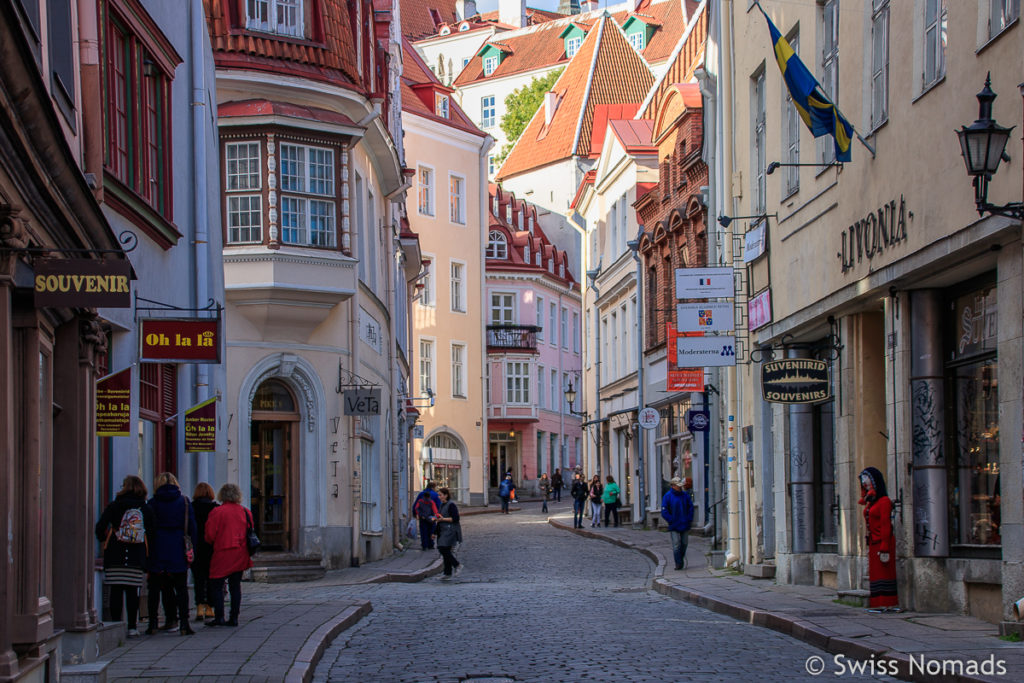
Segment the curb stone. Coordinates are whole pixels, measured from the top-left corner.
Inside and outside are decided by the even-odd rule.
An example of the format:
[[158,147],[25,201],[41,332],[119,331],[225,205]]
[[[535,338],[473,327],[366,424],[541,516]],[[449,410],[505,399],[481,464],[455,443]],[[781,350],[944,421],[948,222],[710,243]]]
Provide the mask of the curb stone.
[[340,614],[322,625],[309,636],[295,658],[285,678],[286,683],[308,683],[312,678],[313,673],[328,645],[338,634],[352,626],[373,610],[370,601],[362,601],[361,604],[347,608]]

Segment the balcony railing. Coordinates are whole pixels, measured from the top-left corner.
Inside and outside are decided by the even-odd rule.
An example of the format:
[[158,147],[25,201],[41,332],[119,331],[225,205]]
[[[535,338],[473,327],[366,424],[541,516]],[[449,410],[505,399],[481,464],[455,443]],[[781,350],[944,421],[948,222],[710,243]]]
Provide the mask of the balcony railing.
[[537,351],[536,333],[542,328],[530,325],[487,325],[487,344],[490,349],[498,349],[528,351]]

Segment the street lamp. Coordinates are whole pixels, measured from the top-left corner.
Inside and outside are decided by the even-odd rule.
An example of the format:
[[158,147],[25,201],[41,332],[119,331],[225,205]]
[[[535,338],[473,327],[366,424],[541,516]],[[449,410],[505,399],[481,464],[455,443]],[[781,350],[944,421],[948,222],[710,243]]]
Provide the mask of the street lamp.
[[992,105],[996,95],[990,88],[990,73],[986,78],[984,88],[976,95],[979,102],[979,118],[969,126],[963,126],[957,132],[967,172],[974,180],[976,208],[980,216],[987,212],[1024,221],[1024,204],[1017,202],[1001,206],[988,203],[987,196],[989,182],[997,171],[1001,160],[1005,157],[1005,147],[1012,129],[1001,126],[992,118]]
[[573,405],[577,395],[577,393],[573,385],[572,380],[570,380],[564,394],[569,407],[569,413],[573,415],[586,418],[586,412],[578,412],[573,409]]

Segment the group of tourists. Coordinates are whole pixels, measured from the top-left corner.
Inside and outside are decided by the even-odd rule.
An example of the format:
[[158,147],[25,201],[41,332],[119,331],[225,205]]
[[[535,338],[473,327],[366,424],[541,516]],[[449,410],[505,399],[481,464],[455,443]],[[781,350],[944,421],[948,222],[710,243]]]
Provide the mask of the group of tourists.
[[436,546],[443,560],[443,571],[442,580],[451,580],[453,576],[462,570],[463,564],[454,556],[454,549],[463,541],[458,507],[452,499],[450,490],[446,487],[437,488],[435,482],[430,481],[414,500],[410,516],[409,536],[413,536],[414,521],[418,526],[422,550],[430,550]]
[[[258,546],[251,512],[241,505],[241,491],[236,484],[223,484],[214,501],[214,489],[204,481],[196,486],[191,500],[184,496],[175,475],[165,472],[155,477],[154,495],[147,500],[148,490],[141,478],[133,475],[126,476],[115,498],[105,509],[95,527],[95,534],[103,550],[104,583],[109,589],[109,609],[112,620],[120,621],[125,607],[128,637],[138,637],[140,590],[145,582],[148,592],[148,636],[160,631],[177,631],[182,635],[192,635],[194,631],[189,624],[188,569],[192,571],[196,621],[205,620],[206,626],[237,626],[240,608],[242,572],[252,566],[250,555]],[[225,583],[230,594],[230,612],[226,620],[224,610]],[[162,602],[165,618],[162,627],[158,622],[158,612]]]
[[573,499],[574,523],[574,528],[583,528],[583,520],[586,513],[588,502],[590,509],[591,527],[601,527],[601,511],[604,510],[604,526],[620,526],[618,511],[622,504],[620,488],[612,475],[607,475],[603,485],[599,475],[594,475],[588,483],[580,472],[576,472],[570,490],[570,494]]

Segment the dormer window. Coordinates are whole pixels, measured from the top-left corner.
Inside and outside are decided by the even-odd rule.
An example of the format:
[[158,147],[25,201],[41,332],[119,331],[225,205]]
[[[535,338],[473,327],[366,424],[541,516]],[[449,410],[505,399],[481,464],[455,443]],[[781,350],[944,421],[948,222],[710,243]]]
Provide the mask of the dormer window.
[[559,267],[559,277],[562,279],[566,278],[565,277],[565,268],[564,264],[560,264]]
[[523,230],[524,223],[523,220],[523,214],[521,211],[518,215],[518,227],[520,231]]
[[505,218],[506,222],[512,224],[512,209],[511,202],[506,205]]
[[630,43],[637,52],[642,52],[645,47],[645,33],[641,31],[629,34],[628,38]]
[[549,258],[548,263],[548,269],[550,273],[554,274],[554,260]]
[[489,231],[489,240],[485,255],[487,259],[507,259],[507,242],[503,232],[496,230]]
[[542,267],[542,255],[540,250],[538,250],[535,255],[535,265],[538,267]]
[[303,0],[246,0],[246,29],[272,33],[295,37],[304,37],[303,17],[304,13]]
[[531,234],[534,232],[534,219],[532,215],[531,215],[528,222],[529,230]]
[[449,35],[451,32],[451,28],[446,25],[442,27],[439,31],[439,35],[444,36]]
[[528,242],[524,247],[524,261],[528,264],[530,261],[530,247]]
[[462,32],[467,31],[471,28],[469,23],[464,21],[459,26],[459,31]]
[[649,43],[658,25],[649,19],[645,20],[635,15],[628,18],[622,26],[624,32],[631,45],[638,53],[643,51]]
[[449,118],[449,99],[448,95],[437,94],[435,97],[435,111],[436,115],[445,118]]
[[483,67],[484,75],[488,76],[492,74],[498,66],[499,60],[498,55],[492,55],[483,58]]
[[570,59],[576,54],[582,43],[582,36],[573,36],[566,39],[565,46],[566,57]]

